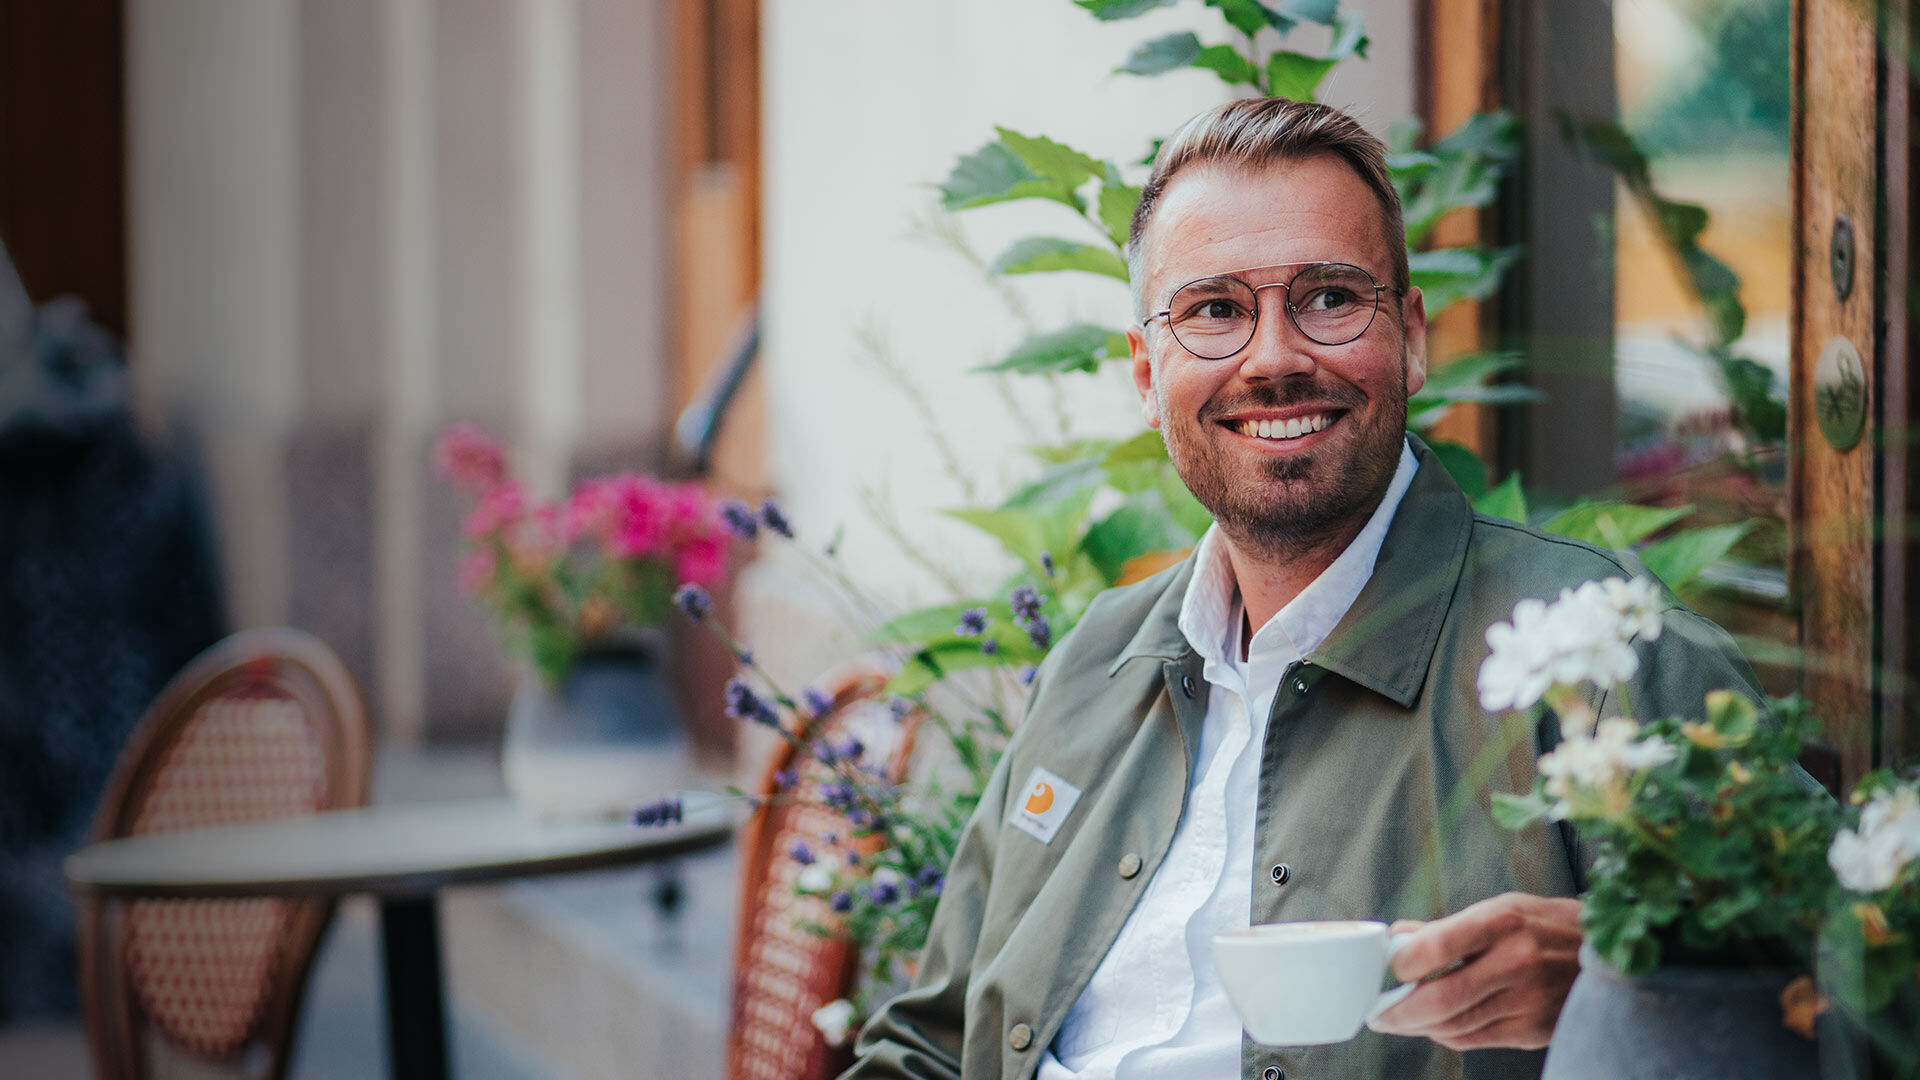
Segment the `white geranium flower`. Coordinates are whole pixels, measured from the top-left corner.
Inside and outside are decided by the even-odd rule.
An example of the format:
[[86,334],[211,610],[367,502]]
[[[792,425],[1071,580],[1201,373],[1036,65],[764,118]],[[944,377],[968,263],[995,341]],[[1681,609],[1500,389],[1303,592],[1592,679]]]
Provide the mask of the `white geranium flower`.
[[1840,884],[1848,890],[1859,893],[1880,892],[1892,886],[1908,863],[1920,857],[1920,793],[1913,785],[1877,793],[1862,811],[1859,830],[1840,830],[1830,848],[1828,861]]
[[854,1005],[848,999],[836,999],[811,1013],[811,1021],[822,1034],[828,1045],[838,1047],[845,1045],[852,1029],[855,1013]]
[[1661,597],[1658,586],[1651,581],[1614,578],[1565,589],[1552,605],[1530,597],[1517,603],[1512,621],[1493,624],[1485,635],[1492,652],[1482,666],[1477,684],[1483,707],[1491,711],[1527,708],[1540,700],[1552,686],[1572,686],[1586,681],[1606,689],[1630,679],[1636,673],[1639,659],[1632,645],[1636,637],[1658,638]]
[[1592,737],[1569,738],[1539,760],[1538,769],[1546,779],[1545,793],[1559,800],[1549,813],[1557,820],[1572,817],[1613,817],[1626,812],[1629,802],[1628,781],[1635,774],[1674,759],[1679,752],[1672,745],[1657,739],[1640,740],[1640,726],[1630,719],[1615,717],[1600,721]]

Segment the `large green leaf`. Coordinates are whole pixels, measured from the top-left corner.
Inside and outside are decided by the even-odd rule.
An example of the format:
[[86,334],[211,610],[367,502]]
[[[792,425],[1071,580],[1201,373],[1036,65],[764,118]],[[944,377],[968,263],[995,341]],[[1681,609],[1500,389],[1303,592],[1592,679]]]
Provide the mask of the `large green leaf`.
[[1192,494],[1169,462],[1160,472],[1160,490],[1162,498],[1174,520],[1184,529],[1196,538],[1203,534],[1213,523],[1212,515]]
[[1688,529],[1647,546],[1639,552],[1640,557],[1650,571],[1672,588],[1679,589],[1692,581],[1708,566],[1724,557],[1751,529],[1751,522]]
[[1246,57],[1229,45],[1218,44],[1203,48],[1192,62],[1192,66],[1214,72],[1222,81],[1235,86],[1258,86],[1258,71]]
[[1038,659],[1038,652],[1029,646],[1022,652],[1002,646],[1000,651],[990,655],[982,652],[976,639],[966,639],[927,646],[913,655],[885,686],[885,693],[906,697],[917,694],[953,673],[972,669],[1030,663]]
[[1339,0],[1286,0],[1276,6],[1280,13],[1296,21],[1311,22],[1330,26],[1334,25],[1339,15]]
[[1158,430],[1149,428],[1115,446],[1102,461],[1103,466],[1110,468],[1122,464],[1144,461],[1164,462],[1169,460],[1163,436]]
[[1071,190],[1076,189],[1104,171],[1100,163],[1091,157],[1044,136],[1030,136],[1002,127],[995,128],[1002,142],[1038,177],[1058,183]]
[[1030,237],[1018,241],[995,259],[990,268],[995,273],[1006,275],[1063,271],[1081,271],[1112,277],[1124,282],[1127,278],[1126,264],[1113,250],[1054,237]]
[[1269,56],[1266,67],[1268,93],[1273,96],[1312,102],[1321,82],[1337,63],[1335,59],[1323,58],[1280,49]]
[[1504,481],[1473,500],[1473,507],[1479,513],[1512,521],[1521,524],[1527,524],[1528,509],[1519,473],[1512,473]]
[[1101,222],[1107,230],[1110,238],[1117,248],[1123,248],[1129,237],[1132,218],[1138,205],[1142,191],[1140,187],[1111,182],[1103,183],[1098,199],[1098,211]]
[[1073,0],[1077,5],[1089,11],[1098,19],[1104,21],[1114,21],[1139,17],[1159,8],[1173,5],[1180,0]]
[[1062,373],[1072,371],[1094,372],[1104,361],[1129,357],[1129,351],[1126,336],[1096,325],[1084,323],[1027,338],[1003,361],[976,369],[981,371],[1026,374]]
[[1271,12],[1258,0],[1206,0],[1207,6],[1218,8],[1228,23],[1243,34],[1252,35],[1273,24],[1273,19],[1278,13]]
[[1443,466],[1469,499],[1476,499],[1488,490],[1487,469],[1485,463],[1466,446],[1450,441],[1434,440],[1429,442],[1429,447],[1439,459]]
[[1137,47],[1116,70],[1123,73],[1142,75],[1155,75],[1190,66],[1200,54],[1202,47],[1196,35],[1190,32],[1181,32],[1150,40]]
[[1365,33],[1363,13],[1358,12],[1346,12],[1338,15],[1333,22],[1334,33],[1328,56],[1334,59],[1341,59],[1355,55],[1365,58],[1370,39]]
[[1010,606],[1004,601],[968,601],[919,609],[900,615],[868,634],[868,640],[877,644],[918,644],[957,636],[956,629],[964,612],[977,608],[985,610],[990,623],[1011,620]]
[[1520,256],[1522,248],[1516,246],[1493,250],[1480,247],[1453,248],[1411,253],[1408,258],[1412,285],[1423,291],[1427,316],[1432,319],[1448,307],[1462,300],[1486,300],[1498,290],[1507,270]]
[[1544,525],[1546,531],[1614,549],[1623,549],[1687,516],[1695,509],[1690,505],[1678,507],[1654,507],[1607,501],[1582,501],[1556,515]]
[[1001,509],[1015,509],[1037,507],[1077,495],[1082,491],[1098,487],[1105,480],[1106,474],[1098,455],[1051,465],[1018,489],[1001,504]]
[[1190,546],[1195,537],[1176,523],[1157,491],[1148,491],[1130,497],[1111,513],[1088,529],[1080,547],[1109,584],[1118,579],[1126,562],[1140,555]]
[[993,536],[1010,553],[1027,565],[1038,576],[1045,576],[1041,553],[1062,553],[1074,550],[1095,491],[1088,487],[1063,493],[1055,500],[1021,506],[1005,506],[995,509],[973,508],[950,509],[942,512]]
[[936,186],[941,191],[943,208],[954,211],[1025,198],[1045,198],[1081,209],[1077,194],[1068,186],[1039,176],[1012,150],[1001,142],[992,142],[958,160],[947,178]]
[[1517,159],[1519,152],[1520,124],[1512,114],[1503,109],[1494,112],[1473,114],[1453,132],[1435,143],[1432,149],[1435,154],[1442,156],[1464,154],[1487,158],[1499,163],[1507,163]]

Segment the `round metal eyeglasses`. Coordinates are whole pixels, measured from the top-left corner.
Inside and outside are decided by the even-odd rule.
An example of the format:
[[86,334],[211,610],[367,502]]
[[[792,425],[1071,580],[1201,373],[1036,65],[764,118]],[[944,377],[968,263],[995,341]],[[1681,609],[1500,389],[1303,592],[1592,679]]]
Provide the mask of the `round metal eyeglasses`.
[[1286,293],[1285,307],[1292,322],[1308,339],[1325,346],[1344,345],[1364,335],[1377,313],[1380,293],[1402,294],[1404,290],[1376,282],[1366,270],[1346,263],[1306,263],[1289,281],[1251,285],[1234,275],[1209,276],[1187,283],[1175,291],[1167,308],[1142,321],[1143,326],[1164,317],[1177,344],[1201,359],[1226,359],[1243,349],[1254,336],[1259,316],[1258,290],[1277,286]]

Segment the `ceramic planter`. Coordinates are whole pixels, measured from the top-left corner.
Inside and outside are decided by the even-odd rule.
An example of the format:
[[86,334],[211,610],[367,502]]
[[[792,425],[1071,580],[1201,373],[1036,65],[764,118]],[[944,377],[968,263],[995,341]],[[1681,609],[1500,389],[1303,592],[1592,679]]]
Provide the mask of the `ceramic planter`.
[[1589,945],[1581,946],[1581,969],[1552,1036],[1542,1080],[1782,1080],[1820,1076],[1816,1044],[1782,1027],[1780,993],[1799,972],[1785,968],[1667,966],[1640,977],[1627,977],[1605,963]]

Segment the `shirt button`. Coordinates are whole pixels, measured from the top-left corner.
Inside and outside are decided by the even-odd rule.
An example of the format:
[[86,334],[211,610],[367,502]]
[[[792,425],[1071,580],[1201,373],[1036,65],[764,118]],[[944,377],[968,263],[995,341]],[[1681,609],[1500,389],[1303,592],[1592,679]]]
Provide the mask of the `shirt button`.
[[1192,680],[1191,676],[1183,675],[1181,683],[1184,694],[1189,698],[1194,698],[1196,693],[1194,681]]
[[1307,693],[1308,689],[1308,683],[1302,678],[1296,676],[1292,683],[1292,689],[1296,695],[1303,695]]
[[1016,1051],[1023,1051],[1031,1045],[1033,1038],[1033,1031],[1027,1024],[1017,1024],[1010,1030],[1008,1039],[1010,1047]]
[[1278,863],[1273,866],[1270,873],[1272,882],[1277,886],[1285,885],[1291,879],[1291,869],[1286,863]]
[[1142,860],[1136,853],[1127,853],[1121,857],[1118,863],[1118,874],[1125,879],[1130,879],[1136,876],[1142,868]]
[[1273,1066],[1267,1066],[1262,1073],[1262,1080],[1285,1080],[1285,1074],[1280,1068]]

